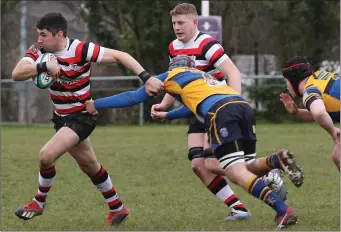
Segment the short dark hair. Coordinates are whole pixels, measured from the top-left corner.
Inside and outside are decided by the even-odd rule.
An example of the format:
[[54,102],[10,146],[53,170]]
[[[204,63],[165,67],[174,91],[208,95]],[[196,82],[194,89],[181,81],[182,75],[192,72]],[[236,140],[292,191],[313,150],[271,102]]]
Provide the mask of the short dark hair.
[[63,32],[63,36],[66,37],[67,35],[67,23],[66,19],[62,16],[62,14],[55,12],[51,12],[46,14],[37,21],[36,27],[40,30],[41,30],[45,29],[49,31],[54,35],[61,31]]

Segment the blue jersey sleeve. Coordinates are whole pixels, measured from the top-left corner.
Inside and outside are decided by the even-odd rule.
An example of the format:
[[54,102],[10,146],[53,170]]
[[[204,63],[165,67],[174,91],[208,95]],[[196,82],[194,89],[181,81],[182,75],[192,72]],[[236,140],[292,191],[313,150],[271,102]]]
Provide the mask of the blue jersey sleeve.
[[145,101],[149,98],[145,90],[145,87],[142,87],[135,91],[131,91],[123,92],[123,93],[111,96],[110,97],[100,98],[94,101],[94,105],[96,109],[115,108],[117,108],[130,107]]
[[181,118],[187,118],[193,115],[194,115],[186,106],[182,106],[178,108],[168,112],[167,115],[166,114],[168,120],[171,120]]
[[[100,98],[94,101],[94,105],[96,109],[113,108],[117,108],[130,107],[140,103],[146,101],[149,97],[145,90],[144,86],[135,91],[130,91],[124,92],[120,94],[114,95],[110,97]],[[163,81],[167,78],[168,74],[168,72],[156,76],[156,78],[162,81]]]

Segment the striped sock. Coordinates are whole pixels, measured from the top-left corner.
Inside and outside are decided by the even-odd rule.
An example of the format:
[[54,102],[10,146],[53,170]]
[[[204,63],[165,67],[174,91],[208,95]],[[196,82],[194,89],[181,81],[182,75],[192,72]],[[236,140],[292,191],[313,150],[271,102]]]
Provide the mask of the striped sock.
[[272,169],[281,169],[280,161],[278,156],[277,154],[273,154],[266,157],[266,162],[268,166]]
[[207,187],[212,193],[226,204],[229,208],[233,208],[240,211],[248,212],[243,203],[242,204],[230,187],[225,179],[221,176],[216,176],[213,180]]
[[263,165],[265,169],[269,170],[269,171],[273,169],[279,169],[283,168],[281,167],[279,158],[277,154],[273,154],[268,156],[259,158],[262,162],[262,166]]
[[247,183],[246,190],[252,195],[257,198],[258,198],[264,202],[276,211],[278,215],[284,215],[288,206],[287,207],[286,203],[282,200],[274,193],[269,189],[261,179],[254,175],[253,175],[248,179]]
[[105,200],[109,207],[111,212],[115,212],[119,211],[123,208],[123,204],[117,194],[112,184],[111,178],[110,177],[105,169],[104,169],[102,165],[100,170],[95,176],[91,177],[91,179],[93,183],[102,194],[105,199]]
[[56,172],[55,167],[55,166],[52,167],[47,169],[40,168],[39,177],[39,181],[37,194],[35,195],[34,199],[39,205],[42,209],[44,206],[48,191],[50,190],[55,179]]

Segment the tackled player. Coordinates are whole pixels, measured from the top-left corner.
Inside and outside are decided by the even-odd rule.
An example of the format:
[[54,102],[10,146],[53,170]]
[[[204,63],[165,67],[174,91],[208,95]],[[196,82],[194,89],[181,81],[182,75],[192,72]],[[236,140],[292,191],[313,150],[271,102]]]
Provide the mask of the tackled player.
[[[158,75],[157,78],[164,82],[164,90],[185,105],[173,115],[174,118],[194,115],[199,119],[204,122],[206,131],[208,132],[210,144],[216,158],[219,159],[220,165],[228,179],[232,182],[240,186],[246,191],[255,197],[260,199],[276,211],[277,215],[276,220],[279,229],[297,222],[297,216],[292,207],[288,205],[267,187],[265,183],[257,176],[262,176],[274,169],[281,169],[288,173],[292,182],[298,187],[303,184],[303,175],[302,171],[296,164],[293,158],[293,154],[287,150],[281,150],[274,154],[261,158],[255,159],[256,147],[255,120],[253,110],[249,104],[245,101],[241,95],[225,84],[222,84],[210,75],[195,68],[195,62],[188,56],[179,56],[172,59],[170,63],[169,71]],[[149,98],[145,91],[144,87],[134,91],[129,91],[109,97],[98,99],[94,101],[86,101],[86,109],[91,114],[97,114],[97,109],[112,108],[130,107],[145,101]],[[164,112],[156,112],[160,118],[166,118],[168,113]],[[247,158],[248,162],[244,162]]]

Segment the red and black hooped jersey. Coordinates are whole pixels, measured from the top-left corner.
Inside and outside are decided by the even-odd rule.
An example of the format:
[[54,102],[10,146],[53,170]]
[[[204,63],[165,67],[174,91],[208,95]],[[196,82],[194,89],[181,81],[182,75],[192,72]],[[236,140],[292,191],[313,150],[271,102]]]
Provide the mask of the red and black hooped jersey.
[[168,54],[170,59],[178,55],[186,55],[190,56],[195,59],[196,68],[209,74],[214,77],[218,79],[224,78],[224,74],[217,69],[220,64],[228,58],[228,57],[225,53],[223,48],[217,40],[211,36],[202,32],[198,32],[195,37],[186,43],[181,42],[177,39],[173,41],[169,44]]
[[[56,56],[61,67],[61,72],[59,77],[56,82],[51,85],[49,89],[51,98],[54,106],[54,110],[56,114],[63,116],[67,115],[71,113],[85,111],[83,104],[86,100],[90,100],[91,98],[90,84],[91,62],[100,62],[103,56],[104,48],[91,42],[86,42],[75,39],[71,39],[67,38],[67,46],[61,51],[53,53]],[[36,44],[30,47],[23,59],[31,62],[35,62],[41,54],[45,53],[44,49],[40,49]]]

